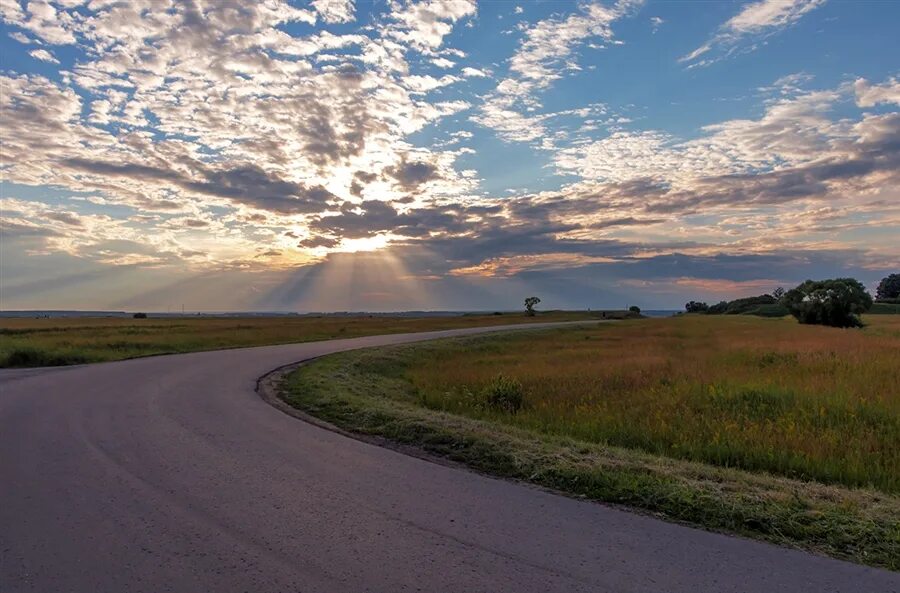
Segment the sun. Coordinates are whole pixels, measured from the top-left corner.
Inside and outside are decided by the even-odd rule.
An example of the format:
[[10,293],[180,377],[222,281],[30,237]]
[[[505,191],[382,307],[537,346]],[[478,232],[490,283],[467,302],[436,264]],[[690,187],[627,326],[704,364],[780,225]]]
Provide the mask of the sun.
[[367,252],[377,251],[383,249],[389,245],[392,237],[387,234],[381,234],[376,236],[352,239],[348,238],[343,238],[340,244],[331,251],[348,253]]

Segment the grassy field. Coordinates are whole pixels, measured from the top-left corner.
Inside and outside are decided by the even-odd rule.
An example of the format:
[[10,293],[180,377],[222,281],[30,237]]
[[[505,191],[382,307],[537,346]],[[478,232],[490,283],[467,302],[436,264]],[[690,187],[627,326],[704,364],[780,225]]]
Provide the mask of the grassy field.
[[261,317],[231,318],[217,317],[153,318],[143,319],[121,318],[0,318],[0,367],[52,366],[116,360],[151,355],[333,339],[392,333],[416,332],[479,326],[536,322],[564,321],[590,318],[590,314],[579,312],[546,312],[532,318],[515,312],[498,315],[469,315],[449,317],[387,317],[383,316]]
[[871,314],[900,314],[900,303],[893,303],[875,302],[869,312]]
[[[900,316],[870,316],[863,331],[799,325],[789,318],[683,316],[678,318],[641,320],[571,329],[470,338],[336,355],[306,365],[288,378],[285,397],[289,403],[346,428],[411,443],[493,473],[523,479],[600,500],[623,503],[707,527],[751,535],[873,565],[900,568]],[[505,405],[521,397],[521,409]]]

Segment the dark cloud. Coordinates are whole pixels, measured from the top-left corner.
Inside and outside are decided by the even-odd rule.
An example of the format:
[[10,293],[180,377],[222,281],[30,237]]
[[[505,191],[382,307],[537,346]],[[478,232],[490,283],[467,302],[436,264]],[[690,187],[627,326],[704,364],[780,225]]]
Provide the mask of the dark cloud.
[[322,236],[315,236],[299,241],[297,245],[299,247],[308,249],[323,248],[333,248],[338,246],[341,241],[339,238],[335,238]]
[[350,187],[350,193],[360,198],[366,185],[373,182],[378,178],[377,174],[361,171],[356,171]]
[[303,184],[281,180],[275,173],[267,172],[255,165],[245,165],[229,169],[219,170],[198,166],[200,181],[175,170],[131,163],[119,164],[71,157],[60,162],[66,167],[91,174],[128,177],[132,179],[171,183],[186,190],[227,199],[256,208],[284,214],[312,213],[321,211],[335,196],[320,185],[310,187]]
[[373,173],[362,171],[356,171],[354,174],[354,178],[365,184],[371,183],[377,179],[378,175]]
[[469,219],[473,216],[482,218],[498,211],[500,209],[478,207],[472,208],[458,204],[453,204],[414,209],[401,213],[390,203],[374,200],[370,200],[358,205],[346,202],[341,208],[339,214],[331,216],[323,216],[310,223],[310,229],[315,232],[336,235],[351,238],[362,238],[388,232],[407,237],[415,238],[436,234],[442,235],[470,233],[477,230],[480,223]]
[[69,212],[47,211],[43,215],[48,219],[63,223],[72,226],[80,227],[84,225],[82,221],[77,215]]
[[713,177],[700,180],[696,188],[663,194],[656,192],[648,194],[635,193],[632,197],[647,200],[646,211],[660,213],[690,212],[705,206],[732,205],[740,206],[757,205],[775,205],[806,198],[825,198],[832,194],[835,186],[842,184],[851,189],[855,186],[866,188],[865,178],[878,174],[878,187],[886,187],[900,185],[900,113],[881,116],[874,116],[864,121],[866,132],[859,139],[845,141],[836,147],[844,156],[773,171]]
[[394,179],[399,187],[406,191],[415,191],[422,184],[442,178],[435,164],[422,161],[407,161],[405,160],[398,165],[384,168],[384,174],[389,177]]
[[0,217],[0,230],[4,239],[23,238],[38,238],[38,239],[63,236],[59,232],[47,227],[42,227],[20,223],[6,219]]
[[184,225],[191,228],[204,228],[209,226],[209,222],[203,220],[195,219],[185,219],[183,222]]
[[217,196],[229,198],[243,204],[265,210],[287,214],[310,213],[321,211],[326,204],[336,197],[320,185],[309,187],[299,183],[283,181],[273,173],[268,173],[253,164],[226,170],[203,171],[206,181],[201,182],[191,181],[182,184],[186,189]]
[[666,222],[667,219],[659,218],[649,218],[641,219],[633,217],[623,217],[621,218],[610,219],[590,224],[587,228],[599,230],[607,228],[627,226],[639,226],[655,224]]

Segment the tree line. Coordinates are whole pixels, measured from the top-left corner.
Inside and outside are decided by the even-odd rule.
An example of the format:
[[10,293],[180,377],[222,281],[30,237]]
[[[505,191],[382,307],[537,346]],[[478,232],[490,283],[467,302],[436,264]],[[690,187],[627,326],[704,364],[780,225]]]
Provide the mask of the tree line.
[[877,287],[875,300],[871,297],[862,283],[852,278],[838,278],[815,281],[808,280],[789,290],[778,287],[770,294],[721,302],[711,306],[701,301],[689,301],[685,306],[686,313],[719,314],[750,314],[775,317],[790,314],[801,323],[826,325],[836,327],[862,327],[860,315],[871,309],[874,302],[900,304],[900,272],[883,278]]

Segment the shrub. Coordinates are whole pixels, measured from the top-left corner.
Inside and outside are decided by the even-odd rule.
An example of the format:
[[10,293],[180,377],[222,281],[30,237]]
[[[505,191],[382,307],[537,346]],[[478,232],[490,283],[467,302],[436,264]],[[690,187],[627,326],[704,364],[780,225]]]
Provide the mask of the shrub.
[[481,393],[481,398],[483,406],[488,409],[496,411],[500,411],[514,414],[522,408],[524,401],[524,389],[521,383],[517,380],[499,374],[489,383],[484,387]]
[[71,353],[65,354],[55,353],[33,347],[26,346],[17,348],[9,352],[0,366],[5,367],[26,367],[59,366],[77,364],[81,364],[91,362],[89,358],[83,355]]
[[851,278],[840,278],[818,281],[808,280],[785,294],[783,302],[792,315],[802,324],[817,324],[838,327],[861,327],[862,323],[858,316],[872,307],[873,302],[871,297],[860,282]]
[[639,314],[641,313],[641,311],[640,307],[633,305],[631,306],[630,306],[628,310],[631,312]]
[[146,313],[140,312],[133,314],[133,319],[145,319],[148,317]]

